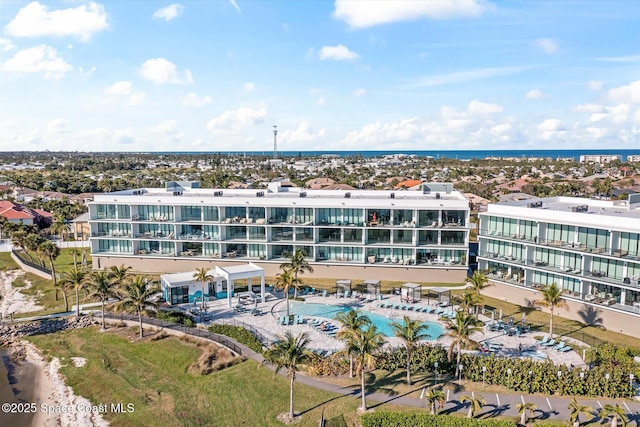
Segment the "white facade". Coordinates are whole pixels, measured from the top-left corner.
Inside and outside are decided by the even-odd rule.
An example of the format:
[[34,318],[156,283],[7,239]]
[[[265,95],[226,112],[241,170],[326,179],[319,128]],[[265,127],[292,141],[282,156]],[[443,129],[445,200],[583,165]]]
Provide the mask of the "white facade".
[[598,163],[603,164],[608,163],[615,160],[622,160],[622,155],[580,155],[580,163]]
[[479,269],[489,271],[489,276],[492,281],[512,286],[535,289],[554,282],[563,289],[565,297],[606,309],[640,315],[640,202],[632,197],[626,201],[606,201],[576,198],[557,197],[504,203],[488,205],[487,213],[480,213],[479,254]]
[[201,259],[245,262],[250,261],[281,263],[298,248],[303,249],[312,263],[353,266],[381,265],[400,266],[407,269],[438,268],[467,271],[469,224],[469,202],[449,184],[425,184],[423,191],[309,190],[282,187],[277,183],[272,183],[267,190],[230,189],[202,189],[195,183],[169,183],[166,188],[136,189],[96,195],[94,201],[89,204],[92,257],[151,259]]

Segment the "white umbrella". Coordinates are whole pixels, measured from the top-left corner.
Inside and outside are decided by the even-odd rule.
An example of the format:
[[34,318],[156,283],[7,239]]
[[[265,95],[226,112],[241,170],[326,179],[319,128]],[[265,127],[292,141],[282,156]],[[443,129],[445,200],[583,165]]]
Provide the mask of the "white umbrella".
[[502,321],[503,315],[503,311],[501,307],[499,314],[499,321]]
[[491,314],[491,321],[494,322],[495,320],[495,311],[492,311]]
[[526,321],[526,313],[523,313],[522,316],[522,323],[525,323]]

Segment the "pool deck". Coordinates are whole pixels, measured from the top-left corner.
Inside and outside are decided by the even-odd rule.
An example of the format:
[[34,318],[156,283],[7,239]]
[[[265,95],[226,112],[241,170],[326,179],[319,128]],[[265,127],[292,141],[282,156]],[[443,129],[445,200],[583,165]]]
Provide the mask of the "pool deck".
[[[240,322],[250,325],[268,339],[273,340],[287,331],[297,334],[305,331],[309,336],[311,349],[323,350],[333,353],[345,347],[342,342],[315,329],[307,323],[313,317],[305,316],[305,323],[286,326],[277,324],[278,313],[284,310],[284,300],[281,293],[267,294],[266,303],[257,303],[257,306],[263,314],[255,316],[250,313],[255,304],[245,305],[247,311],[241,312],[228,308],[226,299],[207,302],[207,310],[212,319],[201,323],[206,326],[212,323],[225,323]],[[485,329],[485,334],[475,333],[470,337],[477,341],[489,340],[503,346],[496,354],[502,357],[527,357],[527,353],[534,352],[543,357],[547,358],[557,365],[584,367],[585,363],[576,351],[560,352],[551,347],[542,347],[533,337],[533,332],[515,336],[509,336],[501,332],[491,332]],[[440,345],[448,349],[452,339],[446,335],[446,328],[437,314],[382,308],[378,306],[381,302],[401,304],[400,296],[385,296],[384,301],[349,298],[338,298],[334,295],[326,297],[305,295],[305,303],[311,303],[333,305],[346,305],[367,312],[375,313],[393,320],[401,320],[405,315],[415,319],[440,323],[443,327],[445,333],[435,341],[429,341],[430,344]],[[385,337],[386,345],[392,347],[403,346],[402,340],[395,337]],[[564,339],[567,345],[585,345],[573,339]],[[340,323],[334,320],[317,317],[339,327]],[[172,308],[188,309],[194,306],[190,304]],[[426,300],[413,305],[422,306],[427,305]],[[480,319],[486,322],[491,320],[481,315]],[[430,301],[431,307],[438,303]],[[234,306],[237,304],[234,298]],[[534,335],[540,335],[539,331]]]

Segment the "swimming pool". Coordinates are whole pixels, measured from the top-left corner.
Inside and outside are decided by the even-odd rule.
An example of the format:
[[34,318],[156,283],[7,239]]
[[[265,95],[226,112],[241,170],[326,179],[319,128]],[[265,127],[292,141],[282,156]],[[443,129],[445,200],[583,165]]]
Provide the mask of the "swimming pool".
[[[351,310],[353,307],[339,305],[335,305],[314,303],[305,303],[297,301],[292,301],[290,308],[290,313],[306,316],[319,317],[334,319],[337,314]],[[395,336],[390,324],[395,321],[402,321],[402,315],[395,318],[388,318],[384,316],[364,310],[361,310],[372,322],[383,335],[387,337]],[[426,332],[429,336],[426,340],[431,341],[435,340],[443,334],[443,327],[438,323],[434,322],[424,321],[428,328]],[[283,307],[279,312],[282,314],[287,310]]]

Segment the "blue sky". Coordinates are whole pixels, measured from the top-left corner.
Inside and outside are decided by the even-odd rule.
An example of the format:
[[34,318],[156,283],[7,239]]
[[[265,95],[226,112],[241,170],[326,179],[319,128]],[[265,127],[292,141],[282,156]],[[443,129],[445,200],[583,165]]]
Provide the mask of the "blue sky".
[[486,1],[480,0],[388,1],[252,1],[234,0],[165,2],[121,0],[97,3],[80,1],[31,2],[9,1],[0,2],[0,150],[133,151],[271,151],[274,125],[279,126],[278,145],[281,150],[396,150],[640,148],[640,1]]

